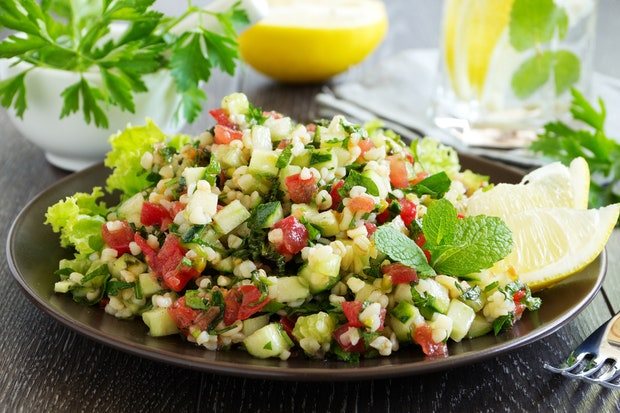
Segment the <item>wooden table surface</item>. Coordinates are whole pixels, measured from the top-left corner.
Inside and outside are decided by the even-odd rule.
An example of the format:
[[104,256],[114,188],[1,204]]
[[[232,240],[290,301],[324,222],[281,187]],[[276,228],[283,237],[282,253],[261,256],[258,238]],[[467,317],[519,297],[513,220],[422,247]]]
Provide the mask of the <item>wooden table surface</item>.
[[[22,294],[9,271],[4,253],[0,254],[0,411],[53,412],[59,411],[166,412],[204,411],[257,413],[261,412],[394,411],[555,411],[559,412],[620,411],[620,393],[595,386],[568,380],[549,373],[541,367],[545,361],[557,364],[596,327],[620,309],[620,232],[616,229],[608,246],[609,269],[603,290],[579,316],[556,333],[520,349],[484,362],[439,373],[387,380],[341,383],[304,383],[243,379],[198,372],[174,367],[123,353],[77,335],[42,313]],[[35,195],[67,173],[48,164],[40,150],[29,143],[13,128],[4,111],[0,112],[0,251],[4,251],[9,226],[18,211]],[[424,0],[386,0],[391,21],[391,30],[385,42],[373,57],[335,81],[343,81],[363,75],[379,59],[406,48],[436,46],[441,3]],[[244,67],[235,78],[217,77],[208,87],[211,107],[216,106],[222,96],[232,91],[241,90],[260,106],[281,111],[302,120],[309,119],[314,108],[313,98],[321,86],[290,87],[276,84]],[[620,55],[615,48],[620,29],[614,18],[620,16],[620,1],[600,0],[598,48],[595,59],[596,69],[620,77]],[[207,116],[188,130],[194,133],[206,127]],[[620,108],[610,108],[611,116],[620,116]]]

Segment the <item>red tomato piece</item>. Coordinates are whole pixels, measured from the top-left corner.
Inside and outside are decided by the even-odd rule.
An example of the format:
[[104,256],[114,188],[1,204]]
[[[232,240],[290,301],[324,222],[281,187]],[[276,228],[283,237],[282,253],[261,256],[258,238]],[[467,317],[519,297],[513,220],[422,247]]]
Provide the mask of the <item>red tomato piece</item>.
[[186,332],[189,327],[191,326],[198,315],[198,311],[193,309],[189,307],[185,304],[185,297],[181,297],[176,300],[170,308],[168,308],[168,313],[175,323],[180,330]]
[[377,229],[377,226],[373,223],[369,222],[365,222],[364,224],[367,230],[368,235],[369,237],[372,236]]
[[409,163],[414,164],[415,161],[413,155],[410,153],[406,152],[405,155],[406,158]]
[[243,285],[239,287],[239,289],[242,295],[242,299],[237,318],[240,320],[246,320],[256,313],[261,311],[270,301],[270,297],[262,297],[262,294],[256,286],[252,285]]
[[129,224],[125,221],[119,221],[121,224],[118,229],[110,230],[106,222],[102,226],[102,237],[106,245],[107,245],[111,248],[116,250],[119,256],[125,253],[130,253],[129,243],[134,240],[134,232]]
[[300,173],[292,175],[285,178],[285,185],[289,193],[291,200],[295,203],[310,203],[318,189],[316,184],[316,180],[314,176],[308,179],[302,179]]
[[296,322],[297,317],[293,318],[289,318],[288,316],[282,316],[279,321],[280,324],[291,340],[296,341],[298,341],[297,340],[293,334],[293,330]]
[[312,133],[316,131],[316,124],[312,123],[310,123],[306,125],[306,129],[307,131]]
[[430,357],[444,357],[448,355],[448,352],[446,343],[435,343],[432,338],[432,329],[427,324],[416,327],[412,335],[413,341],[421,346],[424,354]]
[[283,241],[278,245],[276,245],[276,249],[282,254],[287,255],[293,255],[298,253],[307,245],[308,239],[308,232],[306,228],[298,219],[293,216],[290,216],[277,222],[274,226],[274,228],[278,228],[282,230],[283,234]]
[[401,209],[400,216],[403,221],[408,228],[417,216],[417,208],[415,203],[404,198],[399,200],[399,205],[400,203]]
[[429,174],[426,172],[419,172],[411,182],[412,185],[414,185],[422,181],[427,178]]
[[226,126],[221,125],[217,124],[214,129],[214,142],[217,144],[228,144],[234,140],[239,140],[243,138],[243,133]]
[[386,208],[385,210],[377,215],[376,219],[379,224],[382,224],[388,221],[390,217],[390,214],[388,209]]
[[234,288],[229,290],[225,298],[225,310],[223,320],[225,325],[230,325],[234,323],[237,319],[238,314],[241,303],[242,295],[238,288]]
[[289,145],[290,141],[289,139],[282,139],[279,143],[277,147],[277,149],[284,149]]
[[214,109],[209,111],[209,114],[216,120],[217,124],[232,128],[234,127],[234,123],[230,121],[230,119],[227,112],[222,108],[217,108],[219,109]]
[[166,286],[167,286],[174,291],[178,292],[182,290],[187,284],[190,280],[196,277],[200,273],[192,267],[189,267],[181,265],[180,267],[167,272],[163,274],[163,280]]
[[526,294],[525,290],[519,290],[513,294],[513,300],[515,304],[515,311],[514,309],[515,316],[517,320],[521,318],[522,315],[526,308],[527,307],[523,304],[521,302],[526,295]]
[[341,202],[342,198],[338,191],[338,190],[344,186],[344,181],[340,180],[333,185],[330,191],[330,195],[332,199],[332,209],[336,209]]
[[361,151],[360,157],[363,157],[365,153],[369,151],[370,149],[374,148],[374,146],[373,142],[369,139],[363,139],[358,142],[358,146],[360,147]]
[[513,301],[516,303],[520,303],[523,298],[525,298],[526,294],[525,290],[517,290],[513,295]]
[[370,198],[365,196],[357,196],[359,197],[351,198],[347,206],[353,212],[366,212],[364,213],[370,212],[374,209],[375,205],[374,201]]
[[423,233],[421,233],[416,237],[415,242],[421,249],[424,245],[425,245],[426,241],[425,237]]
[[431,262],[431,255],[430,251],[425,249],[424,251],[423,249],[423,252],[426,258],[429,263]]
[[334,331],[332,336],[343,350],[347,352],[354,353],[365,353],[365,348],[364,341],[362,337],[360,337],[359,341],[354,345],[347,339],[342,336],[348,331],[351,326],[345,324]]
[[409,184],[407,165],[407,161],[396,157],[392,156],[388,158],[390,161],[390,182],[393,188],[406,188]]
[[151,268],[151,269],[155,270],[156,266],[157,256],[157,251],[150,247],[144,238],[142,238],[139,233],[134,233],[134,241],[140,248],[145,258],[146,262]]
[[417,282],[418,280],[417,272],[412,268],[407,266],[400,263],[393,263],[381,267],[382,273],[390,276],[393,284],[408,284],[412,282]]
[[174,219],[178,213],[184,210],[186,206],[184,203],[177,201],[176,201],[172,203],[171,212],[171,218]]
[[144,202],[142,206],[141,215],[140,219],[142,224],[146,226],[151,226],[156,225],[162,227],[165,225],[167,227],[172,221],[171,217],[169,212],[163,205],[149,202]]
[[466,216],[462,213],[458,213],[457,215],[457,219],[464,219],[465,217]]
[[352,327],[363,327],[363,325],[359,319],[359,315],[362,310],[363,303],[357,301],[344,301],[342,305],[343,312],[348,321],[348,325]]
[[180,244],[179,239],[174,235],[168,234],[157,255],[157,267],[155,270],[162,276],[178,267],[185,255],[185,252]]

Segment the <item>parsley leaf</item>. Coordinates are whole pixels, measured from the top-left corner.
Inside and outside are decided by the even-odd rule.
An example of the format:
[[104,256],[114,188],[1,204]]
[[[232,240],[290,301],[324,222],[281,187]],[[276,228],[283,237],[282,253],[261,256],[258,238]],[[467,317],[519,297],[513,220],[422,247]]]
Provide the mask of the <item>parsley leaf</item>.
[[0,102],[4,107],[9,108],[13,106],[18,117],[23,118],[23,115],[27,107],[26,98],[26,92],[24,80],[26,72],[22,73],[4,80],[0,82]]
[[379,196],[379,190],[377,186],[374,181],[370,178],[354,170],[350,170],[344,182],[344,184],[339,190],[340,195],[345,197],[354,186],[361,186],[367,189],[368,194],[375,196]]
[[373,236],[376,248],[394,261],[396,261],[415,269],[420,276],[431,276],[435,275],[435,271],[430,267],[423,252],[417,244],[395,228],[389,225],[383,225],[377,229]]

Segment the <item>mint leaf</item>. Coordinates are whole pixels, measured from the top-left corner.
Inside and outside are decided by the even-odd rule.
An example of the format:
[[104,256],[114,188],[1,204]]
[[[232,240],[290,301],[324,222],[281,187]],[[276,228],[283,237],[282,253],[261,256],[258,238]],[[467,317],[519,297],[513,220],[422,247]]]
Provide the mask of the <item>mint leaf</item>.
[[340,188],[339,192],[342,196],[346,196],[349,192],[354,186],[361,186],[367,189],[368,194],[375,196],[379,196],[379,190],[377,186],[373,180],[354,170],[350,170],[348,175],[345,180],[344,185]]
[[292,157],[292,145],[289,144],[284,148],[282,152],[278,157],[277,161],[276,162],[276,167],[280,169],[284,168],[285,167],[289,164]]
[[528,97],[545,84],[548,80],[550,76],[553,59],[553,54],[547,51],[540,54],[536,54],[523,62],[516,71],[512,78],[511,84],[513,91],[517,97],[523,99]]
[[438,199],[443,197],[445,193],[450,189],[451,181],[446,173],[442,171],[428,177],[406,190],[406,192],[416,193],[419,196],[428,195],[432,198]]
[[555,52],[553,70],[554,68],[555,86],[556,94],[559,95],[563,93],[578,81],[580,77],[581,65],[579,58],[572,52],[564,50]]
[[385,254],[391,259],[413,268],[417,271],[420,276],[431,276],[435,275],[435,271],[430,267],[423,252],[417,244],[392,226],[388,225],[382,225],[374,234],[375,245],[379,251]]
[[449,243],[436,246],[428,245],[431,253],[433,267],[438,273],[456,276],[462,276],[488,268],[511,252],[513,244],[511,231],[501,219],[497,217],[479,215],[458,220],[452,241]]
[[567,15],[563,9],[556,7],[553,0],[515,0],[511,11],[509,27],[510,44],[518,51],[524,51],[532,48],[538,45],[551,41],[556,30],[561,34],[565,34],[568,26]]
[[443,243],[451,243],[456,230],[457,222],[457,212],[453,205],[447,199],[441,199],[432,202],[428,207],[427,211],[422,220],[422,226],[425,238],[429,245],[439,245]]

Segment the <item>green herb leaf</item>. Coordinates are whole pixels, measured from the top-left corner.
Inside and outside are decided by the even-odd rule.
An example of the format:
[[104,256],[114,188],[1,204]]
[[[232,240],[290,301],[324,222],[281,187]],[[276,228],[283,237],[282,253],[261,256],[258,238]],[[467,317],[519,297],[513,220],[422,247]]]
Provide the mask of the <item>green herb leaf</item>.
[[106,294],[109,296],[115,296],[119,294],[122,290],[134,287],[134,283],[130,283],[122,281],[114,280],[109,280],[106,286]]
[[26,92],[24,80],[26,72],[22,73],[4,80],[0,82],[0,103],[7,109],[13,106],[18,117],[23,118],[23,115],[27,107],[26,98]]
[[92,87],[83,77],[80,82],[80,91],[82,95],[84,118],[86,123],[90,123],[92,119],[97,127],[107,128],[109,126],[107,117],[105,113],[99,105],[98,101],[105,101],[101,93],[98,89]]
[[126,110],[132,113],[135,112],[135,106],[131,90],[131,84],[123,78],[114,74],[108,70],[103,69],[101,72],[102,78],[105,86],[110,95],[112,102],[116,103],[121,109]]
[[61,94],[63,101],[63,105],[60,116],[61,119],[71,114],[72,113],[76,113],[79,109],[79,96],[81,85],[79,81],[67,87]]
[[427,195],[434,199],[442,198],[449,189],[452,182],[444,171],[428,176],[428,177],[406,190],[406,192],[411,192],[417,194],[418,196]]
[[0,58],[11,58],[30,51],[37,50],[49,44],[47,41],[39,37],[30,36],[24,37],[20,37],[13,35],[10,36],[0,43]]
[[319,150],[312,150],[310,156],[309,165],[313,165],[321,163],[330,161],[332,160],[332,156],[331,152],[317,151]]
[[200,291],[196,290],[187,290],[185,294],[185,303],[188,307],[199,310],[207,310],[210,306],[207,300],[199,296]]
[[261,108],[257,107],[250,103],[249,106],[248,111],[246,115],[246,119],[248,122],[260,125],[264,124],[264,123],[267,118],[263,113],[263,111]]
[[456,208],[446,199],[441,199],[432,202],[428,207],[427,211],[422,220],[422,225],[425,238],[429,245],[435,245],[448,244],[452,242],[456,231],[457,221],[458,221]]
[[501,332],[509,328],[513,325],[514,321],[514,315],[512,313],[505,315],[501,316],[494,320],[492,324],[493,328],[494,334],[497,335]]
[[509,30],[510,44],[518,51],[524,51],[532,48],[538,45],[550,42],[557,30],[561,36],[565,35],[568,25],[568,21],[566,13],[564,10],[556,6],[553,0],[515,0],[512,7],[510,17]]
[[344,185],[339,189],[339,193],[343,196],[347,196],[350,190],[355,186],[361,186],[367,189],[368,194],[375,196],[379,196],[379,190],[374,181],[371,179],[354,170],[350,170],[349,173],[344,182]]
[[382,225],[374,234],[374,241],[377,249],[388,256],[391,260],[399,262],[415,269],[420,276],[431,276],[435,275],[435,271],[429,266],[425,256],[419,246],[405,235],[390,225]]
[[511,86],[516,96],[522,99],[527,98],[546,83],[550,76],[553,59],[553,54],[547,51],[540,54],[536,54],[523,62],[516,71],[512,77]]
[[282,152],[278,157],[277,161],[276,162],[276,167],[280,169],[284,168],[285,167],[289,164],[292,157],[292,145],[289,144],[284,148]]
[[281,204],[278,200],[266,203],[257,205],[254,210],[253,218],[249,220],[249,225],[251,229],[262,229],[267,220],[275,214],[278,209],[281,209]]

